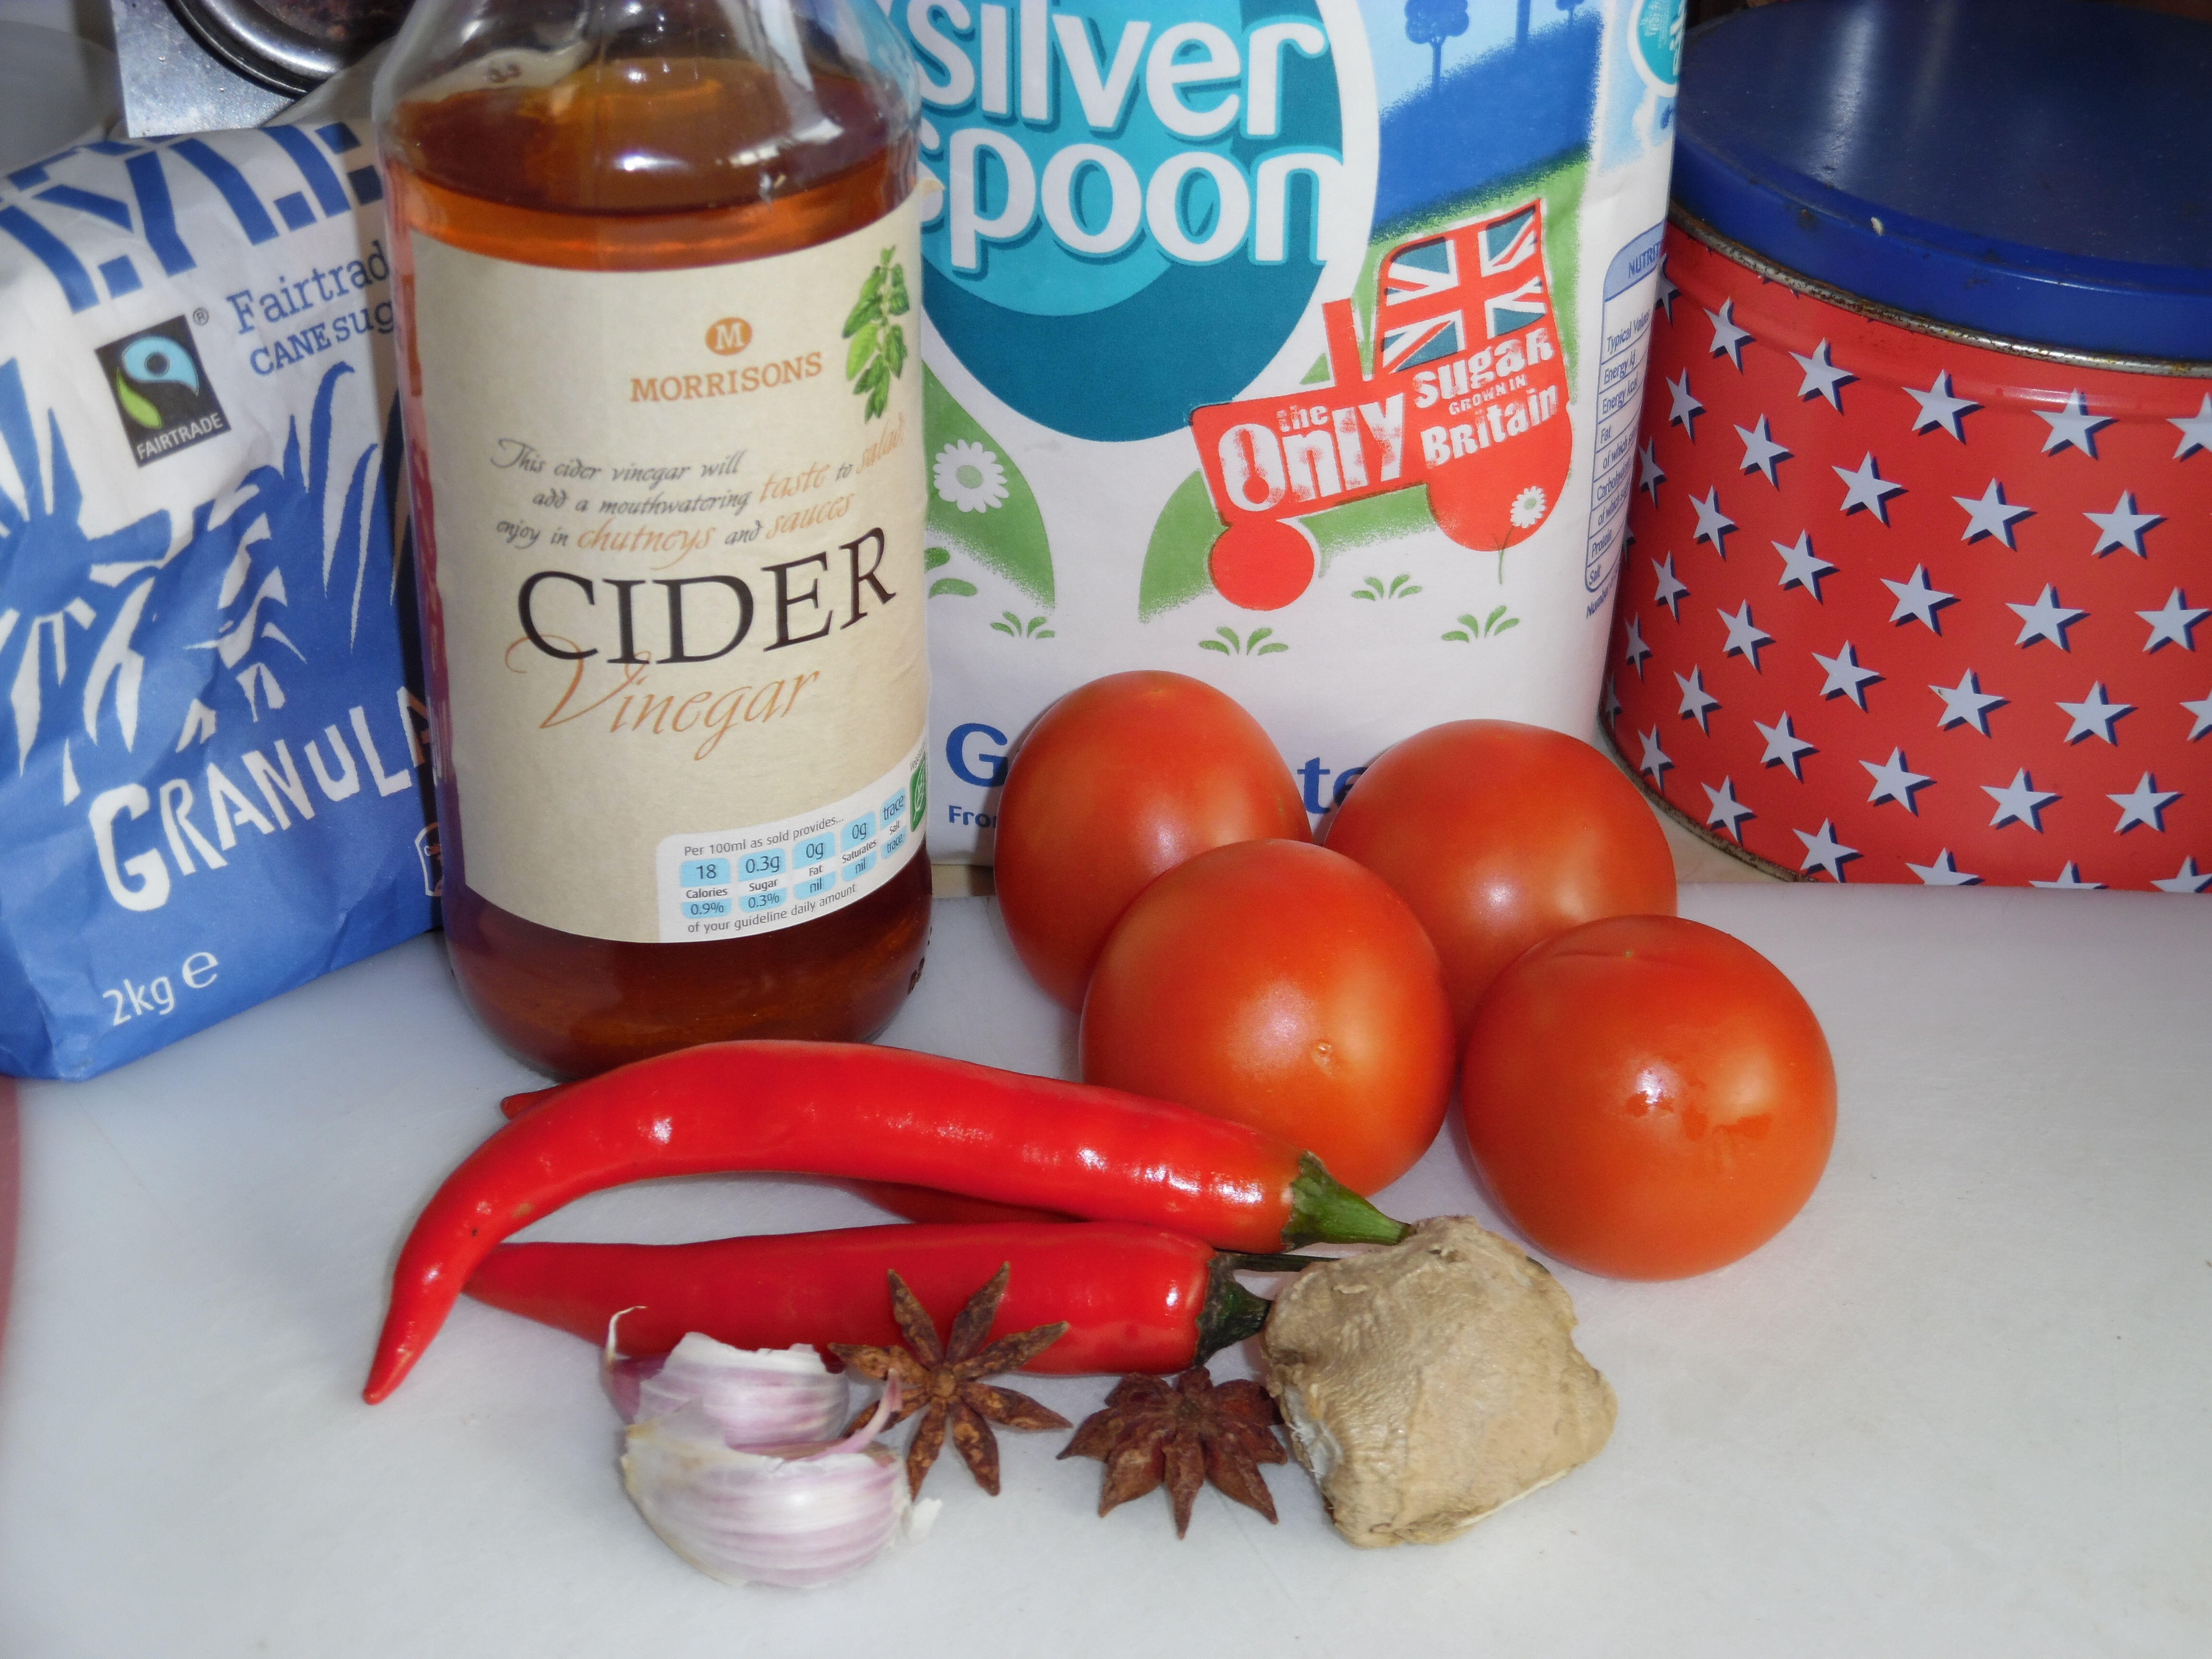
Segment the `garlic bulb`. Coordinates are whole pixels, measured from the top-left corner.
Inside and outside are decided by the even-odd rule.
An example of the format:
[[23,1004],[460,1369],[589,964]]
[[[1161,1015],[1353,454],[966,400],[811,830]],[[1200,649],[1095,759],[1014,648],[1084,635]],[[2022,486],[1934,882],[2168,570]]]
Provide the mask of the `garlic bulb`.
[[647,1522],[677,1553],[701,1571],[721,1581],[812,1588],[857,1570],[899,1535],[919,1540],[938,1511],[937,1500],[910,1501],[902,1463],[874,1442],[897,1407],[895,1381],[866,1423],[842,1438],[830,1438],[844,1415],[848,1380],[829,1373],[811,1348],[747,1352],[691,1333],[656,1367],[614,1359],[610,1334],[608,1384],[629,1421],[622,1466],[626,1491]]

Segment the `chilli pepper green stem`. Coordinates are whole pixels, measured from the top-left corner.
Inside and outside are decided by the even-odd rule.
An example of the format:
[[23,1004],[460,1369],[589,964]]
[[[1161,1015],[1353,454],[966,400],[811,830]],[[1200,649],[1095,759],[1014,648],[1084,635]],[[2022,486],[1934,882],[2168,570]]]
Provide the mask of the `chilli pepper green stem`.
[[635,1179],[717,1172],[768,1170],[908,1183],[1092,1219],[1139,1223],[1192,1235],[1221,1249],[1265,1251],[1317,1239],[1395,1243],[1406,1230],[1328,1176],[1311,1155],[1260,1130],[1138,1096],[872,1045],[764,1041],[703,1045],[635,1063],[559,1089],[501,1127],[454,1170],[426,1206],[399,1254],[389,1309],[363,1394],[372,1402],[387,1396],[420,1357],[483,1258],[512,1232],[583,1194]]

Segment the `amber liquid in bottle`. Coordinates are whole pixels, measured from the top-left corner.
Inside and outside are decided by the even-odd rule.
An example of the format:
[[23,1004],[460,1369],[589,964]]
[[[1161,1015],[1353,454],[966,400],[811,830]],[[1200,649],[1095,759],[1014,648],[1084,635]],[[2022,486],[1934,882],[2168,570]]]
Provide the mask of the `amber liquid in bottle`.
[[[915,169],[909,144],[886,143],[886,125],[858,81],[817,73],[814,88],[830,136],[807,145],[789,141],[785,108],[769,71],[739,58],[603,57],[549,86],[483,88],[398,106],[384,137],[400,294],[403,386],[412,434],[420,434],[421,376],[413,354],[411,237],[424,235],[489,258],[578,270],[637,271],[726,264],[805,248],[874,223],[905,198]],[[491,903],[468,885],[465,781],[446,772],[437,787],[447,950],[458,982],[475,1013],[505,1048],[559,1077],[578,1077],[694,1042],[751,1036],[864,1040],[887,1024],[920,975],[928,929],[932,876],[921,848],[886,885],[847,906],[772,933],[695,942],[640,943],[584,937],[543,926]],[[442,708],[443,647],[431,572],[438,555],[435,522],[422,523],[428,465],[414,455],[433,708]]]

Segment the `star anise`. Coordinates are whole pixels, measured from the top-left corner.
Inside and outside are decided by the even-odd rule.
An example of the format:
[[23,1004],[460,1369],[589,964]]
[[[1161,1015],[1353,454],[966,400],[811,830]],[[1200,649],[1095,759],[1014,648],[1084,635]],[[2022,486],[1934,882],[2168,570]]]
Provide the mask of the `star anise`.
[[[948,1434],[979,1485],[994,1496],[1000,1490],[999,1454],[990,1422],[1022,1430],[1067,1428],[1068,1420],[1023,1394],[989,1385],[980,1379],[1021,1367],[1069,1330],[1066,1322],[1037,1327],[982,1346],[1010,1279],[1010,1262],[967,1302],[942,1346],[928,1313],[895,1270],[888,1274],[894,1316],[907,1346],[903,1348],[832,1343],[831,1351],[854,1370],[876,1380],[899,1379],[902,1398],[888,1427],[919,1413],[921,1418],[909,1442],[906,1459],[910,1494],[917,1495]],[[854,1428],[872,1413],[865,1410],[854,1419]]]
[[1099,1457],[1106,1465],[1099,1514],[1167,1484],[1179,1536],[1185,1535],[1196,1494],[1204,1480],[1274,1522],[1278,1517],[1259,1465],[1287,1462],[1287,1454],[1273,1429],[1279,1418],[1273,1401],[1259,1382],[1239,1379],[1215,1387],[1203,1365],[1182,1372],[1171,1385],[1156,1376],[1125,1376],[1109,1395],[1105,1408],[1085,1419],[1060,1455]]

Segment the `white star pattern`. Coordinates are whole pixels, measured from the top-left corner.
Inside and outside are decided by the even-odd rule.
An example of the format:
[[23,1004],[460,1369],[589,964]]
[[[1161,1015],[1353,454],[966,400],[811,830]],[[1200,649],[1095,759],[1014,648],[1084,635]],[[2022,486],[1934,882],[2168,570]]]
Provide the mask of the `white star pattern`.
[[1960,886],[1980,884],[1982,877],[1960,871],[1956,867],[1952,854],[1948,848],[1940,851],[1934,863],[1925,866],[1907,863],[1907,866],[1923,884],[1933,886]]
[[1806,856],[1800,867],[1801,871],[1824,870],[1838,883],[1844,880],[1843,865],[1860,855],[1857,850],[1840,843],[1833,836],[1832,821],[1825,818],[1817,831],[1810,834],[1796,829],[1792,831],[1805,846]]
[[2084,700],[2078,702],[2057,702],[2057,706],[2069,716],[2072,723],[2063,742],[2071,744],[2091,734],[2111,744],[2117,744],[2111,728],[2115,721],[2133,709],[2132,704],[2108,701],[2102,683],[2094,683]]
[[2042,833],[2039,813],[2050,804],[2062,799],[2057,793],[2035,790],[2027,769],[2020,769],[2009,786],[1980,786],[1998,805],[1990,825],[1994,829],[2014,821],[2024,824],[2035,833]]
[[2041,640],[2049,640],[2063,651],[2069,650],[2064,630],[2087,614],[2087,611],[2065,607],[2058,603],[2054,585],[2046,584],[2038,599],[2031,605],[2008,604],[2022,620],[2022,629],[2014,644],[2024,647]]
[[1771,727],[1754,720],[1753,723],[1765,740],[1766,746],[1761,762],[1765,766],[1783,765],[1787,768],[1794,778],[1802,781],[1802,756],[1818,751],[1817,746],[1795,733],[1790,714],[1785,710],[1776,726]]
[[2152,884],[2160,891],[2179,894],[2204,893],[2208,886],[2212,886],[2212,872],[2200,872],[2197,870],[2192,855],[2185,857],[2180,868],[2172,878],[2154,880]]
[[1715,325],[1710,355],[1716,356],[1727,356],[1740,373],[1742,368],[1741,352],[1743,345],[1754,337],[1735,322],[1732,311],[1733,299],[1725,300],[1718,312],[1706,311],[1705,314]]
[[2152,630],[2142,649],[2147,653],[2154,652],[2170,642],[2193,652],[2192,629],[2212,613],[2212,609],[2186,607],[2184,591],[2177,587],[2172,591],[2164,606],[2156,611],[2140,611],[2136,613]]
[[1756,672],[1760,671],[1758,653],[1760,647],[1772,641],[1772,636],[1757,627],[1752,618],[1750,602],[1747,599],[1735,614],[1719,611],[1716,611],[1728,627],[1728,636],[1723,654],[1745,656]]
[[2083,394],[2077,389],[2070,392],[2060,410],[2034,410],[2038,416],[2048,423],[2051,429],[2042,447],[2046,455],[2072,446],[2093,459],[2097,459],[2094,434],[2098,428],[2111,422],[2112,417],[2096,416],[2087,412]]
[[1937,722],[1940,730],[1961,723],[1972,725],[1981,736],[1990,736],[1986,714],[1991,708],[2006,705],[2008,698],[1980,690],[1975,672],[1969,669],[1956,689],[1931,684],[1929,688],[1945,702],[1945,713]]
[[1694,442],[1694,417],[1705,410],[1690,390],[1688,372],[1686,367],[1678,379],[1666,382],[1670,396],[1669,423],[1682,425],[1691,441]]
[[1810,593],[1817,602],[1821,600],[1819,584],[1821,576],[1836,572],[1837,567],[1818,556],[1812,549],[1808,532],[1802,532],[1794,546],[1776,542],[1771,544],[1784,560],[1784,570],[1778,581],[1781,587],[1800,586]]
[[2195,451],[2212,452],[2212,393],[2203,396],[2197,416],[2191,417],[2168,417],[2169,423],[2175,425],[2182,434],[2173,459],[2184,459]]
[[2147,529],[2163,521],[2162,515],[2137,512],[2131,492],[2123,492],[2114,509],[2109,514],[2087,512],[2083,514],[2099,528],[2100,537],[2091,550],[2092,556],[2101,557],[2107,551],[2120,547],[2139,557],[2147,557],[2142,544],[2142,534]]
[[1864,761],[1859,763],[1874,780],[1874,787],[1869,798],[1869,805],[1894,800],[1911,814],[1917,816],[1914,792],[1934,782],[1933,776],[1909,771],[1902,750],[1894,748],[1887,762],[1880,763]]
[[1971,543],[1986,536],[1997,539],[2008,549],[2015,548],[2011,525],[2018,519],[2032,515],[2033,508],[2006,502],[2000,481],[1993,478],[1979,499],[1954,496],[1954,501],[1968,513],[1969,521],[1961,540]]
[[1838,655],[1831,659],[1816,652],[1811,653],[1827,674],[1821,693],[1824,700],[1846,695],[1860,709],[1865,709],[1864,685],[1883,680],[1883,675],[1858,663],[1853,646],[1846,641]]
[[1710,541],[1722,558],[1726,558],[1725,535],[1738,526],[1718,508],[1717,487],[1710,489],[1705,498],[1692,501],[1698,520],[1692,540]]
[[2035,880],[2029,883],[2033,888],[2061,890],[2100,890],[2105,884],[2083,881],[2079,876],[2075,863],[2069,860],[2062,868],[2057,878],[2048,881]]
[[1890,619],[1895,624],[1916,619],[1940,635],[1941,631],[1940,611],[1943,607],[1955,602],[1956,595],[1932,588],[1927,580],[1924,567],[1917,564],[1911,576],[1904,583],[1881,579],[1898,601]]
[[2163,833],[2162,812],[2182,795],[2180,791],[2159,791],[2153,773],[2144,772],[2134,791],[2125,793],[2109,794],[2106,797],[2123,810],[2114,832],[2121,835],[2137,824],[2146,824],[2156,832]]
[[1682,693],[1682,701],[1678,712],[1682,717],[1696,719],[1702,732],[1710,734],[1709,715],[1711,710],[1723,706],[1703,684],[1700,668],[1694,664],[1687,678],[1678,673],[1674,677]]
[[1824,398],[1840,413],[1839,386],[1856,380],[1855,374],[1832,363],[1829,342],[1823,337],[1810,356],[1790,353],[1804,374],[1797,396],[1806,401],[1815,396]]
[[1929,389],[1904,388],[1918,401],[1920,412],[1911,428],[1916,434],[1939,428],[1962,443],[1966,441],[1960,424],[1960,416],[1982,406],[1978,404],[1953,395],[1948,371],[1940,372]]
[[1831,467],[1847,489],[1840,510],[1846,515],[1860,510],[1869,511],[1877,521],[1887,526],[1887,496],[1904,491],[1905,486],[1881,478],[1875,459],[1869,451],[1856,470]]
[[1753,811],[1735,798],[1731,778],[1724,777],[1718,791],[1709,785],[1701,785],[1709,798],[1710,814],[1705,822],[1707,826],[1719,825],[1741,846],[1740,823],[1741,818],[1758,816]]
[[1644,660],[1652,653],[1651,647],[1643,639],[1640,630],[1640,618],[1632,615],[1628,621],[1626,633],[1626,641],[1623,654],[1627,661],[1635,668],[1640,680],[1644,676]]
[[[1708,838],[1781,874],[1794,834],[1804,879],[1946,886],[2155,889],[2212,900],[2212,586],[2187,580],[2199,543],[2212,546],[2201,485],[2212,483],[2212,380],[2171,382],[2149,409],[2057,357],[2020,376],[1983,351],[1935,339],[1909,375],[1857,374],[1864,342],[1847,316],[1760,283],[1680,285],[1664,261],[1656,273],[1651,375],[1627,501],[1644,495],[1620,571],[1621,615],[1601,696],[1603,740],[1621,766]],[[1946,496],[1961,514],[1955,554],[1942,529]],[[1914,716],[1914,684],[1924,684],[1938,706]],[[1838,413],[1833,431],[1808,409],[1817,400]],[[1999,608],[2017,617],[2008,657]],[[1710,416],[1717,447],[1703,446],[1697,425]],[[2171,452],[2153,428],[2164,421],[2177,433]],[[1853,765],[1869,781],[1863,798],[1848,781]],[[1642,595],[1627,564],[1648,561]],[[1701,821],[1688,803],[1702,787],[1708,810]],[[1707,568],[1701,546],[1735,570]]]
[[1745,445],[1745,453],[1740,469],[1743,473],[1761,472],[1771,486],[1779,487],[1775,465],[1779,459],[1790,458],[1793,453],[1771,437],[1767,416],[1762,414],[1758,416],[1754,428],[1735,428],[1735,431]]

